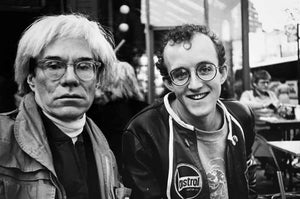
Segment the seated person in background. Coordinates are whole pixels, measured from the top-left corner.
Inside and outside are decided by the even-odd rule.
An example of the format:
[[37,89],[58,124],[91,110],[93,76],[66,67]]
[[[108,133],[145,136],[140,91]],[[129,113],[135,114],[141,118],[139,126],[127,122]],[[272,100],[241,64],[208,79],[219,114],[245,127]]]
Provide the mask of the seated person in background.
[[[266,125],[264,121],[259,120],[259,117],[266,117],[273,116],[279,107],[280,103],[275,93],[269,89],[269,84],[271,79],[271,75],[265,70],[258,70],[253,73],[252,80],[252,90],[248,90],[243,92],[239,101],[250,106],[254,112],[255,116],[255,129],[257,133],[261,135],[267,140],[281,140],[281,132],[275,129],[270,129],[270,126]],[[274,164],[272,158],[269,153],[265,148],[261,148],[258,154],[255,154],[256,158],[258,158],[261,163],[263,168],[266,169],[265,174],[267,177],[275,175],[275,169]],[[256,147],[257,143],[254,143],[254,147]]]
[[92,21],[80,14],[44,16],[38,19],[26,29],[19,42],[15,63],[15,79],[18,84],[19,92],[22,97],[18,110],[0,115],[0,198],[6,197],[12,199],[48,199],[52,198],[85,199],[122,199],[130,192],[120,182],[115,158],[107,143],[105,138],[99,129],[90,118],[86,117],[86,113],[93,101],[100,74],[104,71],[108,72],[111,65],[116,59],[112,46],[111,34],[105,31],[98,22]]
[[276,95],[273,91],[269,90],[269,84],[271,79],[271,75],[265,70],[258,70],[253,73],[252,80],[252,85],[253,89],[252,90],[248,90],[243,92],[240,98],[240,102],[241,102],[250,106],[253,110],[257,118],[257,119],[261,116],[272,116],[279,106],[279,101]]
[[161,54],[157,65],[165,85],[171,92],[156,101],[134,117],[129,124],[123,136],[124,183],[133,189],[133,199],[154,199],[202,198],[243,199],[256,196],[252,191],[255,184],[254,171],[251,166],[253,162],[251,158],[251,149],[255,136],[254,129],[254,117],[250,108],[236,101],[220,101],[221,85],[226,81],[228,69],[225,63],[225,50],[222,43],[213,32],[204,26],[188,24],[176,27],[167,33],[162,44]]
[[108,77],[106,81],[102,83],[100,88],[97,89],[96,93],[100,93],[95,99],[94,103],[87,113],[93,120],[97,124],[104,134],[110,146],[116,157],[118,165],[118,168],[121,168],[122,137],[122,133],[125,126],[134,115],[148,105],[143,99],[143,95],[137,81],[137,78],[133,66],[126,62],[119,61],[112,65],[112,72],[110,77]]

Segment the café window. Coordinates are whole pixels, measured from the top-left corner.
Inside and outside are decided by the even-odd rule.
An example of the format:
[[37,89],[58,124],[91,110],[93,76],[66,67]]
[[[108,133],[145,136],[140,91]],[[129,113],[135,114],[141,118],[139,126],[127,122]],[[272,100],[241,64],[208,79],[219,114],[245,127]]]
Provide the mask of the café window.
[[263,0],[265,1],[257,0],[249,0],[249,55],[250,67],[255,67],[290,61],[297,60],[297,26],[300,22],[300,7],[299,0]]

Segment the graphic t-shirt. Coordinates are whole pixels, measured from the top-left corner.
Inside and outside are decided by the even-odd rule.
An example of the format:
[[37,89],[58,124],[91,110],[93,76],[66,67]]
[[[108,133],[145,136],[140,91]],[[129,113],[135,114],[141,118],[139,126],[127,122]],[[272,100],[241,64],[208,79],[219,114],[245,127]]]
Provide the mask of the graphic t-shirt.
[[228,192],[226,176],[225,161],[225,150],[228,131],[228,125],[224,115],[223,121],[224,121],[222,126],[219,130],[215,131],[205,131],[197,129],[197,143],[199,156],[202,164],[205,170],[208,180],[210,192],[210,199],[228,199]]

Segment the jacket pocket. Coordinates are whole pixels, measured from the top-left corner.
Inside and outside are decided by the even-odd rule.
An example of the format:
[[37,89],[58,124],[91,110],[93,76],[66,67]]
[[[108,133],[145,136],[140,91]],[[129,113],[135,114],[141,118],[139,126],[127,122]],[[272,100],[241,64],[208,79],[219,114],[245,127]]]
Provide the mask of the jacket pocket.
[[55,187],[51,183],[50,179],[44,171],[39,171],[27,173],[24,173],[17,171],[14,172],[10,171],[6,173],[0,172],[0,199],[55,199]]

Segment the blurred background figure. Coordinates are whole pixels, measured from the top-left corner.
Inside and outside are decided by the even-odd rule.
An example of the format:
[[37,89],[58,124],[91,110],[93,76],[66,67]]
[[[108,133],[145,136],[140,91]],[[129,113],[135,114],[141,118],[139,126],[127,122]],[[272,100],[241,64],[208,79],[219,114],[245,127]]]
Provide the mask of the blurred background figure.
[[277,96],[280,102],[281,103],[286,104],[290,104],[290,98],[289,96],[291,89],[288,84],[287,84],[285,79],[281,79],[280,82],[281,83],[277,86],[276,91]]
[[[252,80],[252,90],[247,90],[242,93],[240,100],[243,103],[249,105],[253,109],[255,116],[255,129],[258,134],[268,141],[273,140],[281,140],[281,133],[276,131],[275,129],[271,129],[270,126],[266,125],[265,122],[260,120],[260,117],[274,117],[280,107],[280,103],[275,92],[271,91],[269,87],[271,79],[271,75],[265,70],[258,70],[253,73]],[[265,169],[265,177],[271,177],[275,175],[275,168],[272,157],[270,155],[268,149],[266,145],[262,146],[256,141],[253,146],[255,152],[255,156],[259,161],[261,163],[261,167]],[[276,156],[280,157],[282,153],[276,153]]]
[[129,63],[120,61],[114,64],[112,68],[112,76],[108,77],[108,81],[102,83],[104,84],[96,90],[96,98],[92,106],[88,112],[88,115],[92,118],[102,131],[106,137],[108,141],[110,146],[116,157],[119,169],[121,168],[122,132],[125,126],[130,119],[138,112],[148,105],[144,100],[144,98],[136,78],[136,74],[133,67]]
[[276,110],[279,106],[279,101],[276,94],[268,88],[271,80],[271,75],[265,70],[259,70],[254,72],[252,79],[252,85],[253,89],[244,91],[241,96],[240,99],[241,102],[250,106],[253,110],[255,114],[257,119],[262,116],[272,116]]

